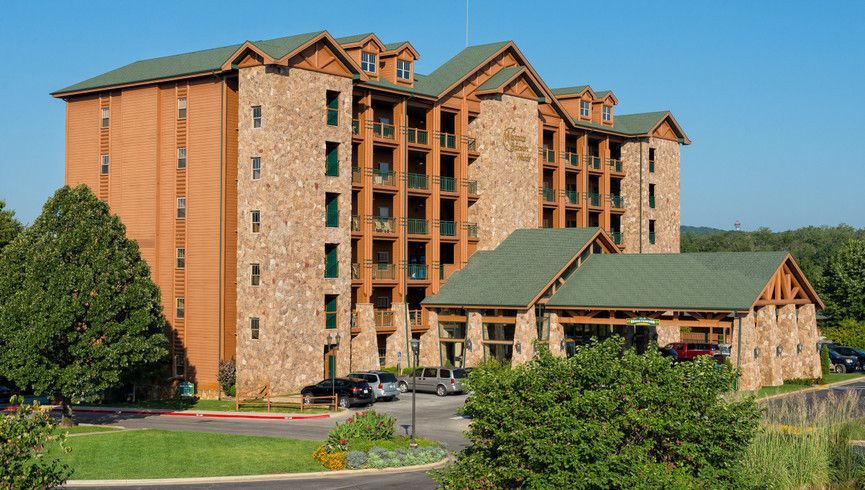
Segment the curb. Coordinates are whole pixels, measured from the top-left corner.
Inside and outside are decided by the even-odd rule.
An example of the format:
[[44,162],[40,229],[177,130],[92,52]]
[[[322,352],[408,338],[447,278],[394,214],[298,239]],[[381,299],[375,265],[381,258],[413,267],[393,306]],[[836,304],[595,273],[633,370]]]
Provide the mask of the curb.
[[237,483],[244,483],[278,481],[291,481],[315,478],[324,479],[338,479],[348,476],[379,474],[388,474],[420,472],[440,468],[451,462],[453,458],[449,455],[439,462],[422,465],[375,469],[345,470],[301,473],[289,473],[262,475],[252,475],[207,477],[148,479],[110,480],[70,480],[65,483],[64,487],[113,487],[136,486],[187,485]]
[[865,376],[858,377],[823,385],[817,385],[799,390],[758,398],[757,401],[763,401],[786,397],[794,395],[801,394],[830,389],[841,386],[858,382],[865,382]]
[[[73,407],[73,413],[93,413],[116,414],[149,415],[212,418],[258,420],[284,420],[291,421],[336,418],[344,416],[350,410],[345,410],[334,413],[308,415],[286,414],[274,414],[274,412],[262,414],[250,413],[216,412],[198,411],[178,411],[159,409],[131,409],[116,407],[106,407],[102,408],[92,407]],[[15,411],[14,405],[1,409],[5,411]],[[49,409],[53,411],[59,411],[60,407],[52,405]]]

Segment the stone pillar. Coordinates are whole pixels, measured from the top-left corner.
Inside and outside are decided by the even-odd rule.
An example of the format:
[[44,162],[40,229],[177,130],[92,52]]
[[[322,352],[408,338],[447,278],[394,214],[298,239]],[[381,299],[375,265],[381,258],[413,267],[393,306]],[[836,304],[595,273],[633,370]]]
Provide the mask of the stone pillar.
[[757,310],[756,319],[757,346],[761,349],[758,361],[761,367],[761,386],[778,386],[783,384],[783,379],[780,358],[776,353],[776,349],[780,344],[776,314],[776,307],[773,305],[768,305]]
[[[740,335],[739,328],[739,320],[735,318],[733,326],[733,335],[731,347],[731,355],[730,359],[734,368],[738,367],[741,371],[738,381],[738,389],[744,391],[754,390],[760,387],[761,380],[759,363],[755,360],[753,351],[756,346],[756,331],[755,316],[753,310],[746,316],[741,319],[741,348],[738,344]],[[741,362],[736,358],[741,349]]]
[[681,341],[681,329],[679,325],[667,325],[661,324],[656,327],[657,343],[661,347],[662,347],[672,343]]
[[[465,367],[474,367],[482,363],[484,358],[483,351],[482,315],[479,311],[473,310],[467,310],[467,328],[466,337],[467,343],[465,355]],[[467,349],[469,341],[471,344],[471,350]]]
[[534,357],[535,351],[532,343],[537,339],[537,323],[534,308],[530,308],[529,310],[517,313],[514,337],[514,343],[512,359],[512,365],[518,365],[527,362]]
[[563,325],[558,321],[559,317],[556,313],[550,314],[549,339],[549,344],[550,352],[555,356],[560,357],[564,357],[566,353],[562,346],[562,342],[564,339]]
[[396,330],[386,338],[386,366],[397,366],[399,361],[399,367],[404,368],[410,366],[410,347],[407,343],[406,326],[406,303],[395,303],[392,305],[393,317],[393,324]]
[[802,377],[802,367],[799,361],[801,354],[797,352],[797,344],[799,344],[799,335],[796,317],[796,305],[786,305],[777,309],[777,324],[782,352],[780,358],[782,376],[784,380],[797,379]]
[[360,333],[351,340],[351,370],[355,371],[364,370],[377,370],[379,367],[376,329],[374,323],[373,305],[369,303],[356,304],[357,318],[355,327],[360,328]]
[[425,366],[437,366],[441,364],[440,351],[440,340],[438,318],[437,312],[431,310],[427,312],[429,329],[421,335],[420,352],[419,351],[420,361],[420,365]]
[[820,356],[816,348],[816,344],[819,338],[816,320],[816,310],[813,304],[799,306],[797,325],[799,336],[799,341],[802,345],[802,352],[799,354],[801,367],[801,376],[815,379],[823,376],[821,369]]

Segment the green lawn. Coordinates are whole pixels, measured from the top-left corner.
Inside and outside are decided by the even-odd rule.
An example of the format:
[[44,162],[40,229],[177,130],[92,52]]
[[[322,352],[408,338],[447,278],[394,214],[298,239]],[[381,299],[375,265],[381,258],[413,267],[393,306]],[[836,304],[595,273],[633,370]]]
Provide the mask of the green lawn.
[[[378,446],[388,450],[401,449],[406,449],[410,447],[410,438],[406,436],[395,436],[390,440],[356,440],[351,443],[348,448],[351,452],[352,450],[361,451],[369,451],[373,446]],[[416,438],[419,447],[432,446],[439,446],[439,443],[422,438]]]
[[[222,400],[178,399],[144,401],[133,403],[108,403],[109,406],[125,407],[147,409],[195,410],[196,411],[235,411],[235,402],[232,400]],[[267,412],[266,405],[254,405],[252,406],[241,406],[240,412]],[[272,407],[271,412],[288,413],[301,413],[299,408],[283,407]],[[305,408],[302,413],[323,413],[329,410],[320,408]]]
[[122,430],[118,427],[94,425],[79,425],[71,427],[57,427],[56,431],[59,433],[64,432],[68,435],[88,433],[109,432],[118,430]]
[[122,479],[221,476],[321,471],[321,467],[310,455],[322,442],[265,437],[245,436],[225,434],[154,430],[130,430],[66,438],[66,444],[70,451],[64,454],[56,447],[49,449],[49,456],[58,457],[75,471],[70,479]]
[[[761,388],[757,393],[757,397],[759,398],[797,391],[819,385],[812,385],[799,381],[786,381],[782,386],[769,386]],[[824,383],[829,384],[865,376],[863,373],[828,373],[824,378]]]

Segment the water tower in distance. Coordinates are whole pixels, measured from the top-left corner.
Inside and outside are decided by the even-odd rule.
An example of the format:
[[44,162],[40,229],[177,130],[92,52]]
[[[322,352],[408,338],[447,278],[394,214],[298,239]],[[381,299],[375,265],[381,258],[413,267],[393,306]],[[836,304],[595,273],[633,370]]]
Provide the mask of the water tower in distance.
[[741,223],[739,220],[735,220],[737,221],[734,224],[734,230],[737,231],[741,231]]

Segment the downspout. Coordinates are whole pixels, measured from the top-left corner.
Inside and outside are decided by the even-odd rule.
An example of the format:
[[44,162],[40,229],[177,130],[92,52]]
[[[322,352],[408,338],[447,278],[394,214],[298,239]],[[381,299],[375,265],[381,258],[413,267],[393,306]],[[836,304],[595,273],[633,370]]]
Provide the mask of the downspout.
[[643,146],[644,140],[640,140],[639,176],[640,180],[639,191],[639,213],[639,253],[643,253],[643,186],[644,188],[643,179]]
[[[218,263],[218,296],[217,300],[218,304],[218,331],[217,374],[219,371],[219,366],[222,362],[223,334],[223,318],[224,314],[223,303],[224,286],[223,282],[224,264],[224,242],[223,237],[224,231],[224,196],[223,192],[224,178],[224,160],[223,155],[225,150],[224,139],[225,103],[225,97],[226,83],[223,77],[216,75],[217,79],[222,80],[222,86],[220,102],[219,159],[219,240],[218,247],[220,255]],[[221,399],[222,392],[221,385],[217,379],[217,399]]]

